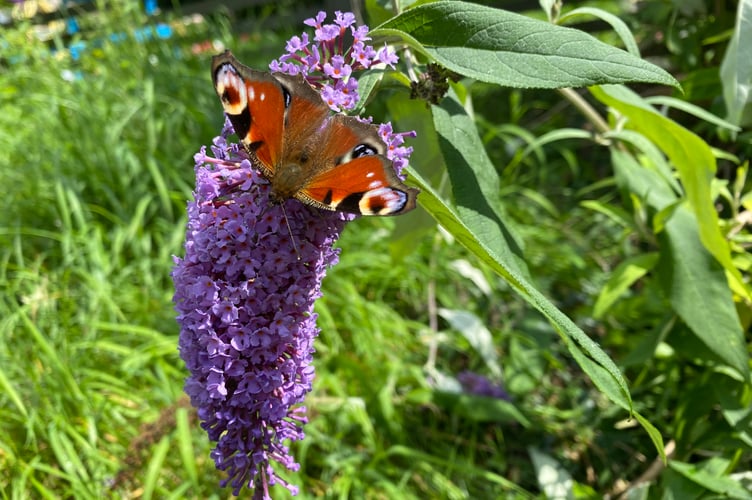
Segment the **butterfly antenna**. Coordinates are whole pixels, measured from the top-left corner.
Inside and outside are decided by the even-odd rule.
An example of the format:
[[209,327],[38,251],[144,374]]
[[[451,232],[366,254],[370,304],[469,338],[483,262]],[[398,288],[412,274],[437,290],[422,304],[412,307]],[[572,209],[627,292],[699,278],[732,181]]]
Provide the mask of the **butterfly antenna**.
[[301,256],[294,237],[284,205],[284,203],[280,204],[283,214],[284,219],[290,236],[293,248],[297,256],[297,260],[301,260]]

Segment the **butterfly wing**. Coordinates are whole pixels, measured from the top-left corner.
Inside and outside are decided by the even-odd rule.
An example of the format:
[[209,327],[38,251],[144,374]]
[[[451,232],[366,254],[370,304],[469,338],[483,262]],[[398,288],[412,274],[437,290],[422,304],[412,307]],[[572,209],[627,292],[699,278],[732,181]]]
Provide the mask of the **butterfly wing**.
[[222,102],[225,111],[244,148],[257,160],[257,166],[263,170],[265,175],[272,178],[282,154],[285,112],[289,102],[289,96],[278,81],[270,73],[256,71],[240,63],[228,50],[212,58],[212,76],[215,89]]
[[320,135],[324,142],[320,146],[328,161],[314,170],[313,174],[295,196],[303,202],[326,209],[366,215],[399,215],[416,207],[416,198],[419,190],[406,186],[395,173],[392,162],[385,157],[386,147],[378,134],[377,128],[372,125],[363,123],[353,117],[334,115],[326,125],[327,133]]
[[365,215],[398,215],[415,208],[418,190],[403,184],[394,172],[391,161],[381,155],[371,155],[354,159],[322,173],[313,178],[295,197],[302,201],[321,208]]

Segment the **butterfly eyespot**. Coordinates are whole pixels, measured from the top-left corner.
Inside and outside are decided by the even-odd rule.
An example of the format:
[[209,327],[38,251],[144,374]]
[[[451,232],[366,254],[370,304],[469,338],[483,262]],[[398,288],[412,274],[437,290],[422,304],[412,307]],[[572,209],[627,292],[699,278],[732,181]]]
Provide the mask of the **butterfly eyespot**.
[[285,109],[289,109],[291,102],[292,98],[290,93],[287,88],[286,89],[283,85],[281,88],[283,93],[284,105]]
[[237,71],[231,64],[223,64],[217,70],[215,74],[215,87],[224,107],[225,111],[230,114],[240,114],[247,103],[247,94],[245,85],[242,79],[238,76]]
[[365,156],[376,155],[377,151],[372,147],[366,144],[359,144],[353,149],[352,154],[352,159],[363,157]]
[[408,202],[408,197],[406,193],[398,189],[390,187],[375,187],[364,193],[358,201],[358,205],[361,213],[368,215],[393,215],[403,210]]

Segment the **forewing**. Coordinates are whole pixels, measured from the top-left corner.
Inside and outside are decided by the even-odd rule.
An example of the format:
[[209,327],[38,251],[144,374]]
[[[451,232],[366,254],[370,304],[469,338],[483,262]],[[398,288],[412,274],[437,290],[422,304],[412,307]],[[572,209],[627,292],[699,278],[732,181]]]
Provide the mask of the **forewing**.
[[258,160],[259,166],[269,176],[273,176],[281,157],[283,140],[285,113],[290,96],[270,73],[256,71],[240,63],[230,52],[226,52],[214,57],[212,61],[212,75],[215,89],[222,102],[225,112],[230,120],[236,133],[245,149]]

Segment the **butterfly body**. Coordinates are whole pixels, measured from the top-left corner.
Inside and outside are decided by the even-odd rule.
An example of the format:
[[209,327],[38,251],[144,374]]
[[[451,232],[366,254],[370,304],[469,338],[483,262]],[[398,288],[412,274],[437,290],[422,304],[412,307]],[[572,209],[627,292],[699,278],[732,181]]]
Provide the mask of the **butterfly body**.
[[212,59],[212,73],[215,89],[242,145],[255,165],[270,182],[272,200],[279,203],[292,197],[317,208],[367,215],[397,215],[414,209],[418,190],[404,185],[395,173],[391,162],[386,156],[386,147],[375,126],[361,122],[358,118],[331,113],[319,94],[300,76],[257,71],[240,64],[228,50]]

